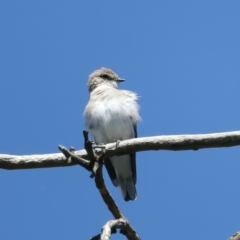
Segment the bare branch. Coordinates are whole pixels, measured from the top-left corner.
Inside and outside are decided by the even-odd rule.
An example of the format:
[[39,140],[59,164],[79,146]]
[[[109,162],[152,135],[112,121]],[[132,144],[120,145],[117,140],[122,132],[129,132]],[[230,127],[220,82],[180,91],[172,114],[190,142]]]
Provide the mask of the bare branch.
[[125,219],[125,218],[119,209],[114,200],[110,194],[105,184],[104,179],[102,173],[102,165],[100,165],[96,172],[95,181],[96,186],[98,189],[105,203],[108,207],[109,211],[112,213],[116,220],[121,218]]
[[[99,159],[98,161],[99,163],[98,167],[96,171],[95,180],[96,187],[97,187],[105,203],[108,207],[109,211],[112,213],[115,218],[119,220],[120,221],[110,221],[102,228],[105,229],[102,234],[100,240],[104,239],[105,240],[110,239],[111,233],[115,232],[114,227],[117,225],[122,230],[119,232],[126,236],[129,240],[140,240],[140,238],[136,233],[136,232],[124,216],[118,207],[108,190],[105,184],[102,172],[102,165],[101,163],[103,159],[103,154]],[[97,239],[95,236],[93,239]]]
[[240,131],[235,131],[233,132],[218,133],[208,134],[182,135],[178,135],[160,136],[140,138],[133,139],[122,141],[116,146],[116,143],[111,143],[106,145],[105,154],[106,156],[123,155],[127,153],[144,151],[151,150],[196,150],[206,148],[210,148],[231,147],[240,145]]
[[[14,155],[0,154],[0,168],[12,170],[13,169],[21,169],[40,168],[59,167],[76,165],[77,163],[73,162],[69,163],[65,156],[61,153],[57,153],[53,154],[32,155],[26,155],[20,156]],[[88,159],[88,156],[85,150],[83,150],[75,152],[79,157],[86,159]]]
[[[119,219],[115,220],[111,220],[106,223],[103,227],[102,230],[102,234],[100,234],[90,239],[91,240],[110,240],[111,235],[114,233],[116,233],[116,229],[121,229],[121,231],[120,232],[125,235],[123,232],[126,232],[130,226],[130,224],[125,220],[127,219]],[[140,238],[136,235],[134,236],[126,235],[129,240],[140,240]]]
[[86,170],[91,171],[91,166],[90,168],[91,162],[92,161],[86,160],[78,156],[74,153],[74,148],[73,148],[69,150],[67,149],[63,146],[59,145],[58,147],[60,151],[64,154],[66,158],[68,163],[76,162],[77,163],[81,166],[85,168]]
[[227,240],[240,240],[240,232],[235,233],[232,237],[231,237]]
[[123,220],[121,219],[117,219],[119,220],[113,220],[109,221],[104,225],[102,229],[101,240],[110,240],[111,235],[113,234],[111,233],[115,233],[117,228],[121,228],[122,222]]
[[140,240],[140,238],[127,220],[121,212],[114,200],[110,194],[105,184],[104,179],[102,173],[102,165],[100,165],[96,172],[95,181],[97,187],[105,203],[108,207],[109,210],[117,220],[113,220],[108,222],[103,228],[102,233],[100,239],[100,235],[98,235],[92,238],[92,240],[97,240],[98,239],[102,240],[106,240],[110,239],[111,233],[115,233],[116,228],[117,228],[121,229],[120,233],[121,233],[127,237],[127,239],[132,240]]
[[[206,148],[210,148],[229,147],[236,146],[240,145],[240,131],[234,131],[236,132],[231,132],[208,134],[184,135],[180,135],[158,136],[152,137],[138,138],[122,141],[117,144],[115,143],[110,143],[100,147],[95,150],[99,151],[104,150],[105,156],[109,157],[116,155],[122,155],[134,152],[153,150],[196,150]],[[31,155],[25,156],[18,156],[12,155],[0,154],[0,168],[7,169],[18,169],[41,168],[51,167],[70,166],[77,164],[73,162],[69,163],[65,157],[59,153],[57,154]],[[75,151],[76,155],[84,159],[89,160],[90,158],[85,150]]]

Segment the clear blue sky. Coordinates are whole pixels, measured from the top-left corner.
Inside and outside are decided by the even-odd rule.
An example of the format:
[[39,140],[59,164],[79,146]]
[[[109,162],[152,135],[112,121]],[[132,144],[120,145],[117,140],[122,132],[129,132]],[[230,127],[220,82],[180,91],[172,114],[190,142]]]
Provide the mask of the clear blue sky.
[[[117,72],[119,76],[127,80],[119,88],[132,90],[141,96],[140,100],[142,121],[138,125],[139,137],[158,135],[207,133],[240,130],[240,103],[239,99],[240,79],[240,1],[126,1],[5,1],[0,1],[0,81],[1,85],[0,104],[0,153],[20,155],[52,153],[58,153],[58,144],[83,149],[82,131],[84,127],[83,111],[89,97],[86,86],[89,74],[94,70],[101,67],[108,67]],[[211,239],[226,239],[240,229],[239,217],[240,213],[240,147],[232,148],[177,152],[167,151],[150,151],[137,154],[138,176],[138,200],[126,203],[122,200],[118,189],[113,187],[105,171],[105,178],[111,192],[122,211],[143,239],[192,239],[196,240]],[[13,240],[72,239],[87,239],[100,232],[102,226],[112,217],[103,203],[88,172],[78,166],[73,167],[31,170],[0,170],[0,239]],[[112,240],[125,239],[120,235],[113,235]]]

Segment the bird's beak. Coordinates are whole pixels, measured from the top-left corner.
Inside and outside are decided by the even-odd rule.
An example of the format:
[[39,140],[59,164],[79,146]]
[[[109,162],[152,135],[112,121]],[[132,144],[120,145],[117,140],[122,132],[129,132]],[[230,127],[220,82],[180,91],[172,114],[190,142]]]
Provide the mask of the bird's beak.
[[119,78],[115,80],[118,82],[124,82],[125,80],[126,79]]

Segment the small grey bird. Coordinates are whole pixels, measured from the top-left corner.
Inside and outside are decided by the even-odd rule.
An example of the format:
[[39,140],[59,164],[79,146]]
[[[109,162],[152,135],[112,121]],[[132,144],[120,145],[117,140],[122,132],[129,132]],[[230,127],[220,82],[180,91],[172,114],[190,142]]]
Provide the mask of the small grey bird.
[[[89,76],[88,87],[90,94],[90,99],[86,107],[84,112],[86,119],[86,125],[88,129],[93,136],[97,144],[114,142],[120,140],[124,140],[138,137],[137,136],[137,121],[140,120],[139,112],[139,106],[136,101],[139,97],[131,91],[121,90],[118,89],[118,84],[124,81],[124,79],[119,78],[117,74],[108,68],[102,68],[97,70],[96,70]],[[137,198],[137,194],[135,186],[137,178],[136,167],[136,153],[131,153],[131,154],[120,156],[116,156],[109,158],[105,158],[104,162],[108,173],[114,186],[119,186],[123,197],[125,201],[134,200]]]

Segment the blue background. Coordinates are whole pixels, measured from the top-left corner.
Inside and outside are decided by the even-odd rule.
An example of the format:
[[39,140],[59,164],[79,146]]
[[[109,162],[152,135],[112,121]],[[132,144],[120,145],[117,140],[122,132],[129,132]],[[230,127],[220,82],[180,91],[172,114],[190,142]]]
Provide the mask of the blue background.
[[[142,120],[138,126],[139,137],[158,135],[208,133],[240,130],[239,92],[240,84],[240,1],[234,1],[81,1],[5,1],[0,1],[0,153],[19,155],[57,153],[59,143],[68,147],[73,146],[77,149],[83,149],[82,131],[85,127],[82,114],[89,97],[86,85],[89,74],[94,70],[103,67],[111,68],[121,77],[127,79],[119,88],[137,92],[140,98]],[[240,229],[240,151],[238,146],[233,148],[210,149],[195,151],[150,151],[137,153],[138,177],[138,200],[126,203],[122,200],[118,189],[113,187],[106,173],[105,178],[111,192],[123,212],[142,239],[226,239]],[[25,170],[0,170],[0,238],[9,240],[30,239],[38,240],[47,239],[87,239],[99,233],[103,225],[112,218],[94,185],[94,181],[89,178],[89,172],[78,166],[73,167]],[[112,239],[125,239],[122,235],[113,235]]]

